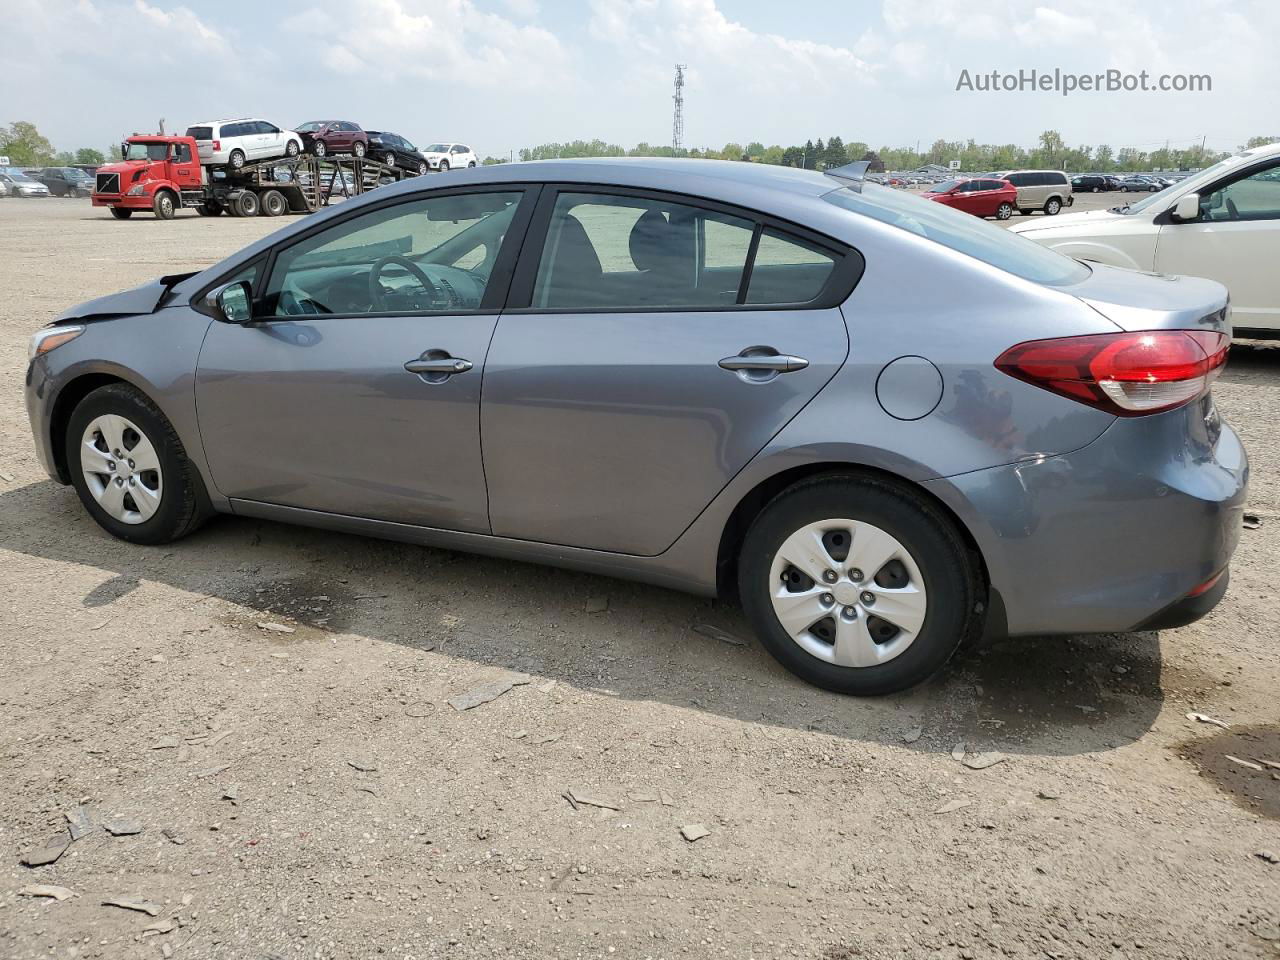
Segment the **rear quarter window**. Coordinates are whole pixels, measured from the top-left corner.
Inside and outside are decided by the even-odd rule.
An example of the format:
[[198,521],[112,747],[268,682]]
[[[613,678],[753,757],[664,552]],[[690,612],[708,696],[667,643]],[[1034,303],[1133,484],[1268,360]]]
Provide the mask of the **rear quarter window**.
[[208,126],[193,126],[186,129],[186,136],[190,137],[196,140],[213,140],[212,127]]

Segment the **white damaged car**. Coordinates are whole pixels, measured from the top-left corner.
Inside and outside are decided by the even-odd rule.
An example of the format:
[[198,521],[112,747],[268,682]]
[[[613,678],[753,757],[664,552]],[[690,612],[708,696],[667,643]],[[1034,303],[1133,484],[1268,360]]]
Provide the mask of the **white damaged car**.
[[1233,328],[1237,336],[1280,338],[1280,286],[1275,279],[1275,267],[1280,261],[1280,142],[1235,154],[1204,170],[1140,200],[1111,208],[1019,222],[1010,229],[1072,258],[1139,270],[1206,277],[1223,283],[1230,290]]
[[422,152],[431,170],[443,172],[452,169],[478,166],[479,159],[470,146],[464,144],[444,142],[431,144],[423,148]]

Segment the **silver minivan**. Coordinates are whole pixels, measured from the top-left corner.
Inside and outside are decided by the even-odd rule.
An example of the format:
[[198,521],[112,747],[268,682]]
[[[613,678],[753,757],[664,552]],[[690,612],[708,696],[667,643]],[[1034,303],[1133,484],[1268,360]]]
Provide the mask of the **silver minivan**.
[[1062,171],[1046,170],[1022,170],[993,173],[988,176],[1009,181],[1017,188],[1017,205],[1019,213],[1027,216],[1035,210],[1042,210],[1045,215],[1056,215],[1063,207],[1073,205],[1074,199],[1070,178]]

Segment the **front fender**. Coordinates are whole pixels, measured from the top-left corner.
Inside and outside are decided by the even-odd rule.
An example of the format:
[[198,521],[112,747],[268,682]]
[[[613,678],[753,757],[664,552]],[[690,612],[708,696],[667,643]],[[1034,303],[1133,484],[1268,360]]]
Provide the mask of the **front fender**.
[[1071,258],[1096,262],[1112,266],[1135,270],[1150,270],[1152,265],[1139,263],[1136,259],[1122,250],[1113,246],[1095,241],[1065,240],[1046,244],[1053,250]]

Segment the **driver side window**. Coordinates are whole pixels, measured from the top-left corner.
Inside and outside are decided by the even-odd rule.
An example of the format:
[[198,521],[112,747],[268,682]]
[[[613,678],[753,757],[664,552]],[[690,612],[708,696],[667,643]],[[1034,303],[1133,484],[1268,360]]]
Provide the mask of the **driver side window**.
[[1201,198],[1201,221],[1239,221],[1280,220],[1280,163],[1228,184]]
[[384,207],[347,219],[278,252],[260,308],[264,317],[450,312],[479,309],[505,235],[523,195],[520,191],[435,196]]

